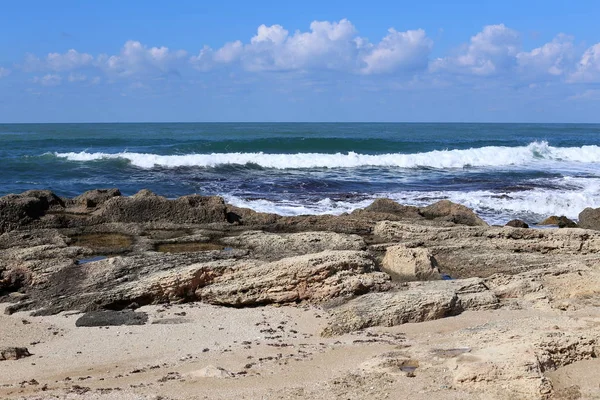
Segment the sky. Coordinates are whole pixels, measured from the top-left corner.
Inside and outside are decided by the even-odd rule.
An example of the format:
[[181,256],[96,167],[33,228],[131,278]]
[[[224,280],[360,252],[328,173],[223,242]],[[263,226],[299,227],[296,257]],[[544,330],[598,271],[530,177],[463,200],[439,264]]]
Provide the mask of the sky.
[[600,122],[600,2],[595,0],[563,1],[556,0],[454,1],[443,0],[399,1],[308,0],[291,2],[271,1],[95,1],[22,1],[3,2],[0,14],[0,123],[23,122],[178,122],[307,121],[316,122]]

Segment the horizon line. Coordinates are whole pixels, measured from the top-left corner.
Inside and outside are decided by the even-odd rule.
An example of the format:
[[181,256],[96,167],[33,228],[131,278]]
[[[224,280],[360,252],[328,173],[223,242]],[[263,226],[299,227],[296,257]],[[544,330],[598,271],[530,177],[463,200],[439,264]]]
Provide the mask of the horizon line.
[[508,124],[528,124],[553,125],[566,124],[591,125],[600,124],[600,121],[596,122],[555,122],[530,122],[474,121],[70,121],[36,122],[25,122],[20,121],[16,122],[0,122],[0,125],[28,125],[51,124],[147,124]]

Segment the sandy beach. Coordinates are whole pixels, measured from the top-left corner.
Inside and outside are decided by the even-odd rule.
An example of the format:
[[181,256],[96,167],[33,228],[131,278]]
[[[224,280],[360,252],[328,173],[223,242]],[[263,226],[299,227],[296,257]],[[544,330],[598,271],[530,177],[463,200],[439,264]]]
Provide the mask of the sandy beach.
[[[594,229],[491,227],[466,208],[446,201],[421,209],[383,200],[347,216],[280,217],[231,206],[216,198],[192,197],[168,200],[146,191],[130,198],[103,191],[89,192],[76,199],[61,199],[48,192],[37,191],[0,199],[6,218],[0,245],[3,302],[0,311],[0,399],[365,399],[600,399],[599,356],[600,233]],[[12,209],[36,203],[41,211],[38,217],[11,219]],[[579,224],[591,224],[595,210],[588,209]]]

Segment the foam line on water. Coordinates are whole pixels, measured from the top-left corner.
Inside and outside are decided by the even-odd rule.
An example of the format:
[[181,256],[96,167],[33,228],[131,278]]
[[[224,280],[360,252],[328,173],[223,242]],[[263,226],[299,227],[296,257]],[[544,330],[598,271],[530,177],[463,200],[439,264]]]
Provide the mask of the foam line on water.
[[[308,202],[256,200],[247,200],[234,196],[225,196],[227,202],[236,206],[249,208],[261,212],[275,213],[288,216],[306,214],[320,215],[327,214],[337,215],[368,206],[376,198],[387,197],[405,205],[426,206],[442,199],[447,199],[466,206],[474,210],[487,222],[491,224],[504,224],[509,220],[515,218],[522,218],[534,223],[539,221],[551,215],[564,215],[576,221],[580,212],[587,207],[600,208],[600,179],[591,179],[585,182],[585,187],[573,187],[569,190],[557,189],[539,189],[517,192],[503,193],[487,191],[472,191],[468,192],[452,191],[405,192],[397,193],[382,193],[374,194],[371,199],[362,200],[358,202],[336,201],[326,198],[316,202]],[[564,184],[573,185],[567,178]]]
[[407,154],[396,153],[373,155],[352,152],[331,154],[319,153],[278,154],[252,153],[229,153],[162,155],[146,153],[123,152],[117,153],[85,152],[53,153],[57,157],[73,161],[86,162],[107,159],[123,159],[138,167],[149,169],[157,166],[170,168],[181,167],[214,167],[231,164],[241,165],[254,164],[265,168],[282,169],[331,168],[353,168],[366,166],[383,167],[417,168],[422,167],[444,169],[472,167],[502,167],[535,165],[546,162],[579,163],[600,163],[600,147],[595,145],[563,148],[550,146],[546,141],[533,142],[526,146],[512,147],[492,146],[459,150],[439,150],[421,153]]

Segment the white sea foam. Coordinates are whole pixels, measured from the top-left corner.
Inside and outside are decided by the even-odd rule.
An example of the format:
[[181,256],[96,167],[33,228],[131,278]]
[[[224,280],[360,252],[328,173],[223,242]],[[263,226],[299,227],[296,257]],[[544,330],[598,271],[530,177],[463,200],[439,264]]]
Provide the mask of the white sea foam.
[[327,198],[317,202],[307,203],[288,201],[246,200],[233,196],[225,196],[228,202],[239,207],[246,207],[262,212],[276,213],[282,215],[315,214],[313,215],[332,214],[337,215],[368,206],[375,198],[386,197],[406,205],[425,206],[442,199],[447,199],[471,208],[490,224],[503,224],[514,218],[522,218],[534,223],[551,215],[563,215],[576,220],[580,212],[587,207],[600,208],[600,179],[561,178],[552,183],[560,188],[554,189],[537,189],[525,191],[501,193],[486,191],[472,191],[468,192],[454,191],[442,191],[383,193],[374,194],[371,198],[357,202],[335,201]]
[[91,161],[105,159],[123,159],[140,168],[197,166],[198,167],[212,167],[230,164],[240,165],[253,164],[266,168],[283,169],[327,168],[350,168],[368,166],[411,168],[423,167],[445,169],[471,167],[484,167],[537,166],[544,163],[566,162],[579,164],[600,163],[600,147],[595,145],[565,148],[551,146],[546,142],[532,142],[528,146],[512,147],[491,146],[461,150],[446,150],[409,154],[394,153],[390,154],[369,155],[350,152],[346,154],[338,153],[334,154],[316,153],[279,154],[249,153],[227,153],[168,155],[126,152],[116,153],[93,153],[85,152],[55,153],[55,156],[73,161]]

